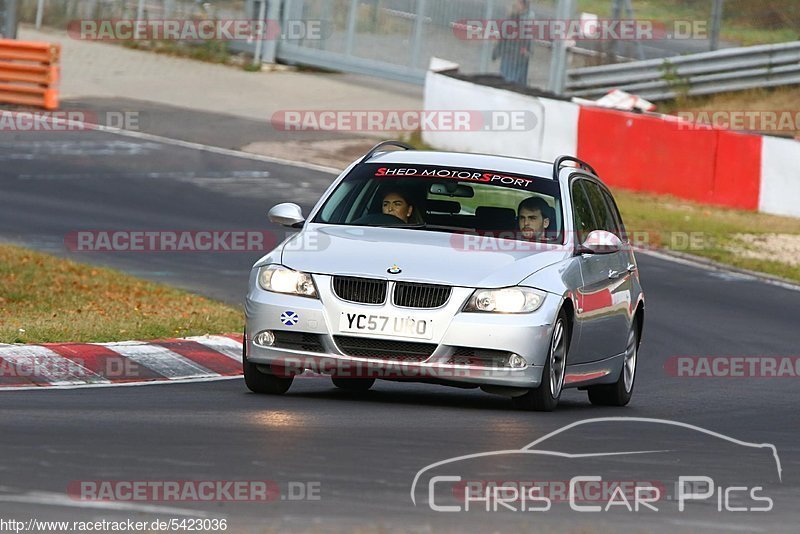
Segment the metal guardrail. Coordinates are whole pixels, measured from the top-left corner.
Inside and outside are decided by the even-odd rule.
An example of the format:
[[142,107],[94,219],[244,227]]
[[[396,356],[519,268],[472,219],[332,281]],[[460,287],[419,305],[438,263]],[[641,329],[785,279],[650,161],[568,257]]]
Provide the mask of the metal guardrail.
[[796,84],[800,84],[800,41],[785,43],[736,48],[667,58],[569,70],[566,88],[568,95],[588,98],[599,97],[614,89],[620,89],[654,101],[674,98],[683,95],[705,95],[729,91]]

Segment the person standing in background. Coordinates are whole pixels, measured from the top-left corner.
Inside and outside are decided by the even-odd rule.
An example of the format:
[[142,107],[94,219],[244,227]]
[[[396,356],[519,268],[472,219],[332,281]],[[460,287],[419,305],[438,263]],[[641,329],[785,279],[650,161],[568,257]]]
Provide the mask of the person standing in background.
[[[500,59],[500,75],[508,82],[527,85],[528,71],[529,62],[533,54],[533,43],[530,39],[511,40],[502,37],[493,50],[492,60]],[[509,20],[513,20],[518,23],[524,19],[532,19],[534,16],[530,9],[530,0],[516,0],[509,15]]]

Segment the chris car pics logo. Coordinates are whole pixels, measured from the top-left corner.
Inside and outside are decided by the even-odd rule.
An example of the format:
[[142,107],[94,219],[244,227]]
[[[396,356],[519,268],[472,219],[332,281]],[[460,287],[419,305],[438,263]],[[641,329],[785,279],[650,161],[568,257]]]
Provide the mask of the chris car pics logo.
[[[478,509],[488,512],[545,512],[565,505],[573,512],[593,513],[623,510],[633,513],[650,513],[676,508],[678,513],[695,513],[714,509],[717,513],[769,512],[775,507],[772,496],[782,482],[782,468],[776,447],[769,443],[750,443],[687,423],[660,419],[629,417],[607,417],[582,420],[566,425],[518,449],[491,451],[448,458],[428,465],[418,471],[412,483],[410,495],[414,505],[425,504],[435,512],[465,512]],[[621,450],[601,448],[590,453],[583,449],[567,452],[575,444],[583,443],[600,428],[607,434],[609,429],[616,429],[623,437],[621,425],[627,425],[628,434],[640,436]],[[701,451],[716,450],[718,459],[712,461]],[[617,458],[625,458],[624,464],[631,470],[620,470]],[[750,466],[748,470],[736,469],[741,463]],[[487,468],[486,461],[493,461],[493,467]],[[687,442],[695,447],[685,448]]]

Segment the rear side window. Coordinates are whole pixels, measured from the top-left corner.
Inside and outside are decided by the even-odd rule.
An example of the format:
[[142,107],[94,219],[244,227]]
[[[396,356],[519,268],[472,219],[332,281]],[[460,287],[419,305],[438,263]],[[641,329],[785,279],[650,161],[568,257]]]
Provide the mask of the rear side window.
[[628,239],[625,227],[623,222],[618,208],[611,194],[604,190],[602,190],[603,195],[610,209],[611,213],[615,220],[616,224],[620,231],[618,235],[623,241],[627,242]]
[[590,232],[595,229],[595,224],[589,200],[581,184],[582,180],[576,180],[572,186],[572,198],[574,211],[575,227],[578,242],[583,243]]
[[596,183],[583,180],[582,184],[585,189],[593,212],[595,217],[596,225],[594,229],[604,230],[614,234],[620,237],[620,229],[603,194],[601,187]]

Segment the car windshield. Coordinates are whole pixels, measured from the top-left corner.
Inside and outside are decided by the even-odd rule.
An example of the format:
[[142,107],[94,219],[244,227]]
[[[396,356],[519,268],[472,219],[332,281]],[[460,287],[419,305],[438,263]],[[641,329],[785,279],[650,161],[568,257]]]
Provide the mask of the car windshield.
[[498,238],[555,243],[562,243],[563,221],[559,184],[551,179],[482,169],[410,164],[365,164],[357,166],[341,181],[312,222],[343,225],[395,227],[456,233],[473,233]]

